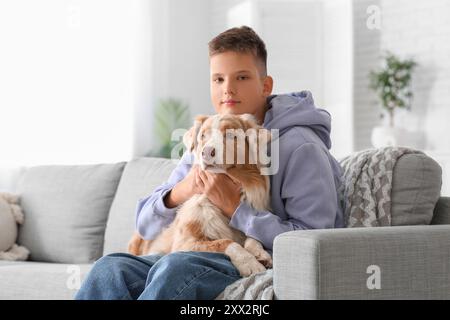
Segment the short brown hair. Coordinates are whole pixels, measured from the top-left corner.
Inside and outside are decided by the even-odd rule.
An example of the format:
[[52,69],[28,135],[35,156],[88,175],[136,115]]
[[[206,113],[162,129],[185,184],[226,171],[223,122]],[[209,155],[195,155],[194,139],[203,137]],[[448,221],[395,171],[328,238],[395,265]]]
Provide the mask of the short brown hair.
[[210,57],[216,54],[228,51],[230,51],[253,54],[256,59],[257,63],[260,67],[261,76],[267,76],[267,53],[265,44],[253,29],[247,26],[242,26],[229,29],[219,34],[208,43],[209,49],[209,55]]

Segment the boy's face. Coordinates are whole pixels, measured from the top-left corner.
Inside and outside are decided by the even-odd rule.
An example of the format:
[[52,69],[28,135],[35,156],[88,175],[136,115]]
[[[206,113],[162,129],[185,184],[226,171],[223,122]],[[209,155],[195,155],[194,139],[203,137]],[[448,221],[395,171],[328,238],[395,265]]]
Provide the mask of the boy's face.
[[249,113],[254,115],[259,122],[263,122],[266,109],[266,98],[272,93],[273,81],[270,76],[262,77],[256,64],[255,57],[251,54],[227,51],[225,52],[216,54],[210,57],[210,85],[211,99],[217,113],[222,114],[228,113],[235,114]]

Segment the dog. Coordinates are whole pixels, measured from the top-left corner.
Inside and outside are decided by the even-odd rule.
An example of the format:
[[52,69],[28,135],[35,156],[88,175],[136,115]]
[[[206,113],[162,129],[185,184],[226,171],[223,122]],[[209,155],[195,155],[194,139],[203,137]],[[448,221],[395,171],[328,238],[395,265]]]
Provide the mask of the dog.
[[[183,137],[183,142],[187,148],[194,156],[194,164],[199,164],[202,169],[217,173],[225,173],[233,180],[241,185],[241,201],[246,202],[257,210],[270,210],[270,181],[268,175],[261,175],[259,156],[263,146],[267,146],[271,138],[270,132],[257,124],[255,118],[249,114],[238,115],[226,114],[209,116],[205,115],[197,116],[194,125]],[[180,206],[173,222],[153,240],[145,240],[135,231],[128,245],[128,252],[136,255],[159,254],[165,254],[178,251],[196,251],[217,252],[226,254],[237,269],[242,277],[263,271],[272,266],[272,258],[264,249],[260,242],[229,226],[230,219],[226,216],[203,194],[196,194]]]

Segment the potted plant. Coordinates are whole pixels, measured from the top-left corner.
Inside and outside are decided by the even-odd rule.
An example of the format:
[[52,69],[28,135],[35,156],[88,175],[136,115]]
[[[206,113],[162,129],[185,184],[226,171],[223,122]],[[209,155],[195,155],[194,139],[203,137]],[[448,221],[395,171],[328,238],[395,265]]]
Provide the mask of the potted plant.
[[189,106],[180,100],[172,98],[160,100],[155,110],[154,134],[160,146],[151,151],[146,155],[153,157],[171,158],[172,149],[180,142],[178,141],[172,141],[172,132],[177,129],[187,129],[190,125],[190,117]]
[[[369,75],[370,79],[370,88],[376,92],[383,108],[389,117],[389,126],[375,127],[372,133],[372,142],[375,147],[390,146],[397,146],[401,144],[406,131],[395,126],[394,116],[397,109],[402,109],[410,110],[413,96],[411,85],[412,73],[417,64],[414,60],[410,59],[403,60],[388,51],[383,58],[383,67],[378,70],[372,70]],[[380,115],[383,117],[383,113]]]

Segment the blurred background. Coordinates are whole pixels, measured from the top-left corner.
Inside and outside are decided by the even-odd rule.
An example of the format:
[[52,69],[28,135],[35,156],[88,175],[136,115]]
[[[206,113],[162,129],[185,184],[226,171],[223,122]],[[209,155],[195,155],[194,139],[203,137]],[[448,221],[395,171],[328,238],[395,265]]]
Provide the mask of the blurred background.
[[[268,71],[275,81],[273,94],[310,89],[318,107],[328,110],[332,116],[332,154],[338,159],[352,152],[383,145],[403,145],[422,150],[439,162],[444,172],[443,195],[450,195],[450,1],[446,0],[181,0],[0,0],[0,175],[13,167],[49,164],[75,164],[126,161],[139,156],[164,155],[173,128],[189,127],[194,115],[214,113],[209,94],[208,41],[221,32],[233,26],[250,25],[266,43],[268,53]],[[0,186],[8,182],[4,173]]]

